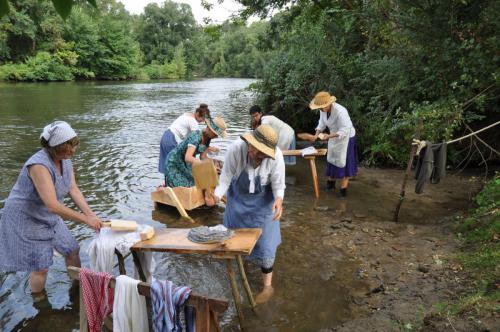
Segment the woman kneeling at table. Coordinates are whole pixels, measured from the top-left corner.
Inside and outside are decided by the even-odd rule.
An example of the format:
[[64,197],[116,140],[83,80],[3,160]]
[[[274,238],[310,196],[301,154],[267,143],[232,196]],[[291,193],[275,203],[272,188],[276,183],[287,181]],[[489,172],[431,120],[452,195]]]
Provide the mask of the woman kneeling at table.
[[[71,158],[80,142],[78,136],[68,123],[61,121],[57,121],[45,127],[40,138],[43,148],[30,157],[24,165],[18,178],[5,203],[0,223],[0,271],[10,272],[19,271],[30,271],[30,286],[35,299],[40,299],[44,296],[44,292],[48,269],[52,265],[54,249],[65,257],[66,265],[80,266],[79,245],[64,222],[63,218],[86,224],[97,231],[101,226],[101,221],[88,205],[76,183]],[[69,208],[63,204],[63,199],[68,193],[82,213]]]
[[227,127],[223,119],[219,117],[205,119],[208,126],[201,130],[197,130],[191,133],[178,145],[168,155],[165,164],[164,172],[166,179],[167,186],[172,187],[193,187],[195,184],[192,174],[192,165],[201,161],[195,157],[200,154],[200,159],[205,159],[207,154],[210,143],[213,138],[220,137],[226,138],[226,131]]

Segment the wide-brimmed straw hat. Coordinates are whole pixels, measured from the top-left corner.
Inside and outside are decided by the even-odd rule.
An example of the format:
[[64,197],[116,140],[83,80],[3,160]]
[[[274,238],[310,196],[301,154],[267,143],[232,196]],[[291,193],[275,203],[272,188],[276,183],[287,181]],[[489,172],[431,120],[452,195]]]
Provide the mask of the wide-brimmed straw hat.
[[311,101],[309,106],[311,110],[321,109],[326,107],[332,104],[336,101],[336,97],[329,94],[328,92],[323,91],[318,93],[317,93],[312,101]]
[[265,154],[275,160],[275,154],[276,148],[278,141],[278,136],[275,130],[271,126],[267,125],[260,125],[252,132],[241,135],[241,138],[253,146],[261,152]]
[[208,128],[212,131],[218,136],[224,138],[228,137],[227,136],[227,126],[223,119],[220,117],[216,117],[212,118],[208,116],[205,120],[206,123]]

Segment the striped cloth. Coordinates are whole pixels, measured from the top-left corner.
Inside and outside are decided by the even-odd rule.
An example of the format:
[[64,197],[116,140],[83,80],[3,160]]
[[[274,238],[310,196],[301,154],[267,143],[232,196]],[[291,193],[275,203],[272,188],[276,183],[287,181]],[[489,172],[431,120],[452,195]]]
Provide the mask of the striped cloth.
[[84,304],[88,321],[89,332],[101,332],[103,323],[105,317],[113,312],[114,290],[109,288],[109,283],[112,278],[112,275],[83,268],[80,268],[80,277]]
[[153,332],[173,332],[182,331],[182,324],[180,318],[180,308],[188,298],[191,292],[190,288],[185,286],[177,287],[170,281],[153,279],[151,286],[152,320]]

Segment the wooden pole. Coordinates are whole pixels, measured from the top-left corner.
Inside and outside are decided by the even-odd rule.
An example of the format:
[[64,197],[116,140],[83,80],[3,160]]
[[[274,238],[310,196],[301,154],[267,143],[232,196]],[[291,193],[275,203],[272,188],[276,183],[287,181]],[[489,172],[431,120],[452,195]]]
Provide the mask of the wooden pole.
[[228,277],[231,285],[231,288],[233,296],[238,317],[239,318],[240,328],[243,329],[243,322],[244,318],[242,308],[240,295],[235,277],[235,273],[232,264],[233,260],[231,259],[226,259]]
[[[405,189],[408,178],[411,173],[411,168],[417,149],[417,145],[412,145],[410,152],[410,155],[405,174],[402,184],[399,198],[394,214],[393,218],[394,222],[398,222],[400,210],[405,197]],[[423,127],[423,120],[419,119],[415,134],[415,139],[418,140],[420,139],[421,131]]]
[[255,310],[256,304],[253,297],[252,291],[249,284],[244,267],[243,261],[241,255],[237,255],[236,258],[238,265],[239,270],[242,278],[243,283],[249,302],[253,310],[254,308]]

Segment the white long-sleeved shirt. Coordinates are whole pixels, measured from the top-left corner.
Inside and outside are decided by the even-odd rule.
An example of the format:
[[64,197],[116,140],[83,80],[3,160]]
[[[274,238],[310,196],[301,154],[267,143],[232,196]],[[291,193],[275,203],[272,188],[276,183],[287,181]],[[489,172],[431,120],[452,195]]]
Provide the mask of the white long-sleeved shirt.
[[188,134],[193,131],[198,130],[198,123],[194,117],[190,114],[186,113],[178,117],[169,127],[170,131],[174,134],[177,144],[183,141]]
[[253,193],[253,189],[255,186],[255,176],[260,175],[261,185],[271,184],[272,191],[275,199],[279,197],[284,198],[285,182],[285,166],[282,152],[277,146],[275,159],[267,158],[263,159],[259,166],[255,169],[248,161],[248,144],[239,137],[234,143],[232,143],[226,153],[223,168],[219,180],[219,184],[215,190],[215,195],[220,198],[224,196],[229,188],[233,178],[238,178],[244,169],[248,172],[250,183],[249,193]]
[[320,111],[320,116],[318,124],[315,130],[323,131],[327,126],[329,129],[331,134],[336,132],[339,136],[338,139],[341,139],[347,135],[350,137],[354,137],[356,133],[353,125],[348,113],[347,109],[341,105],[337,103],[332,103],[330,115],[327,119],[327,113]]
[[294,138],[295,134],[294,129],[286,123],[278,118],[274,116],[270,115],[266,115],[261,117],[261,124],[265,124],[271,126],[275,130],[278,135],[278,147],[282,150],[288,150]]

